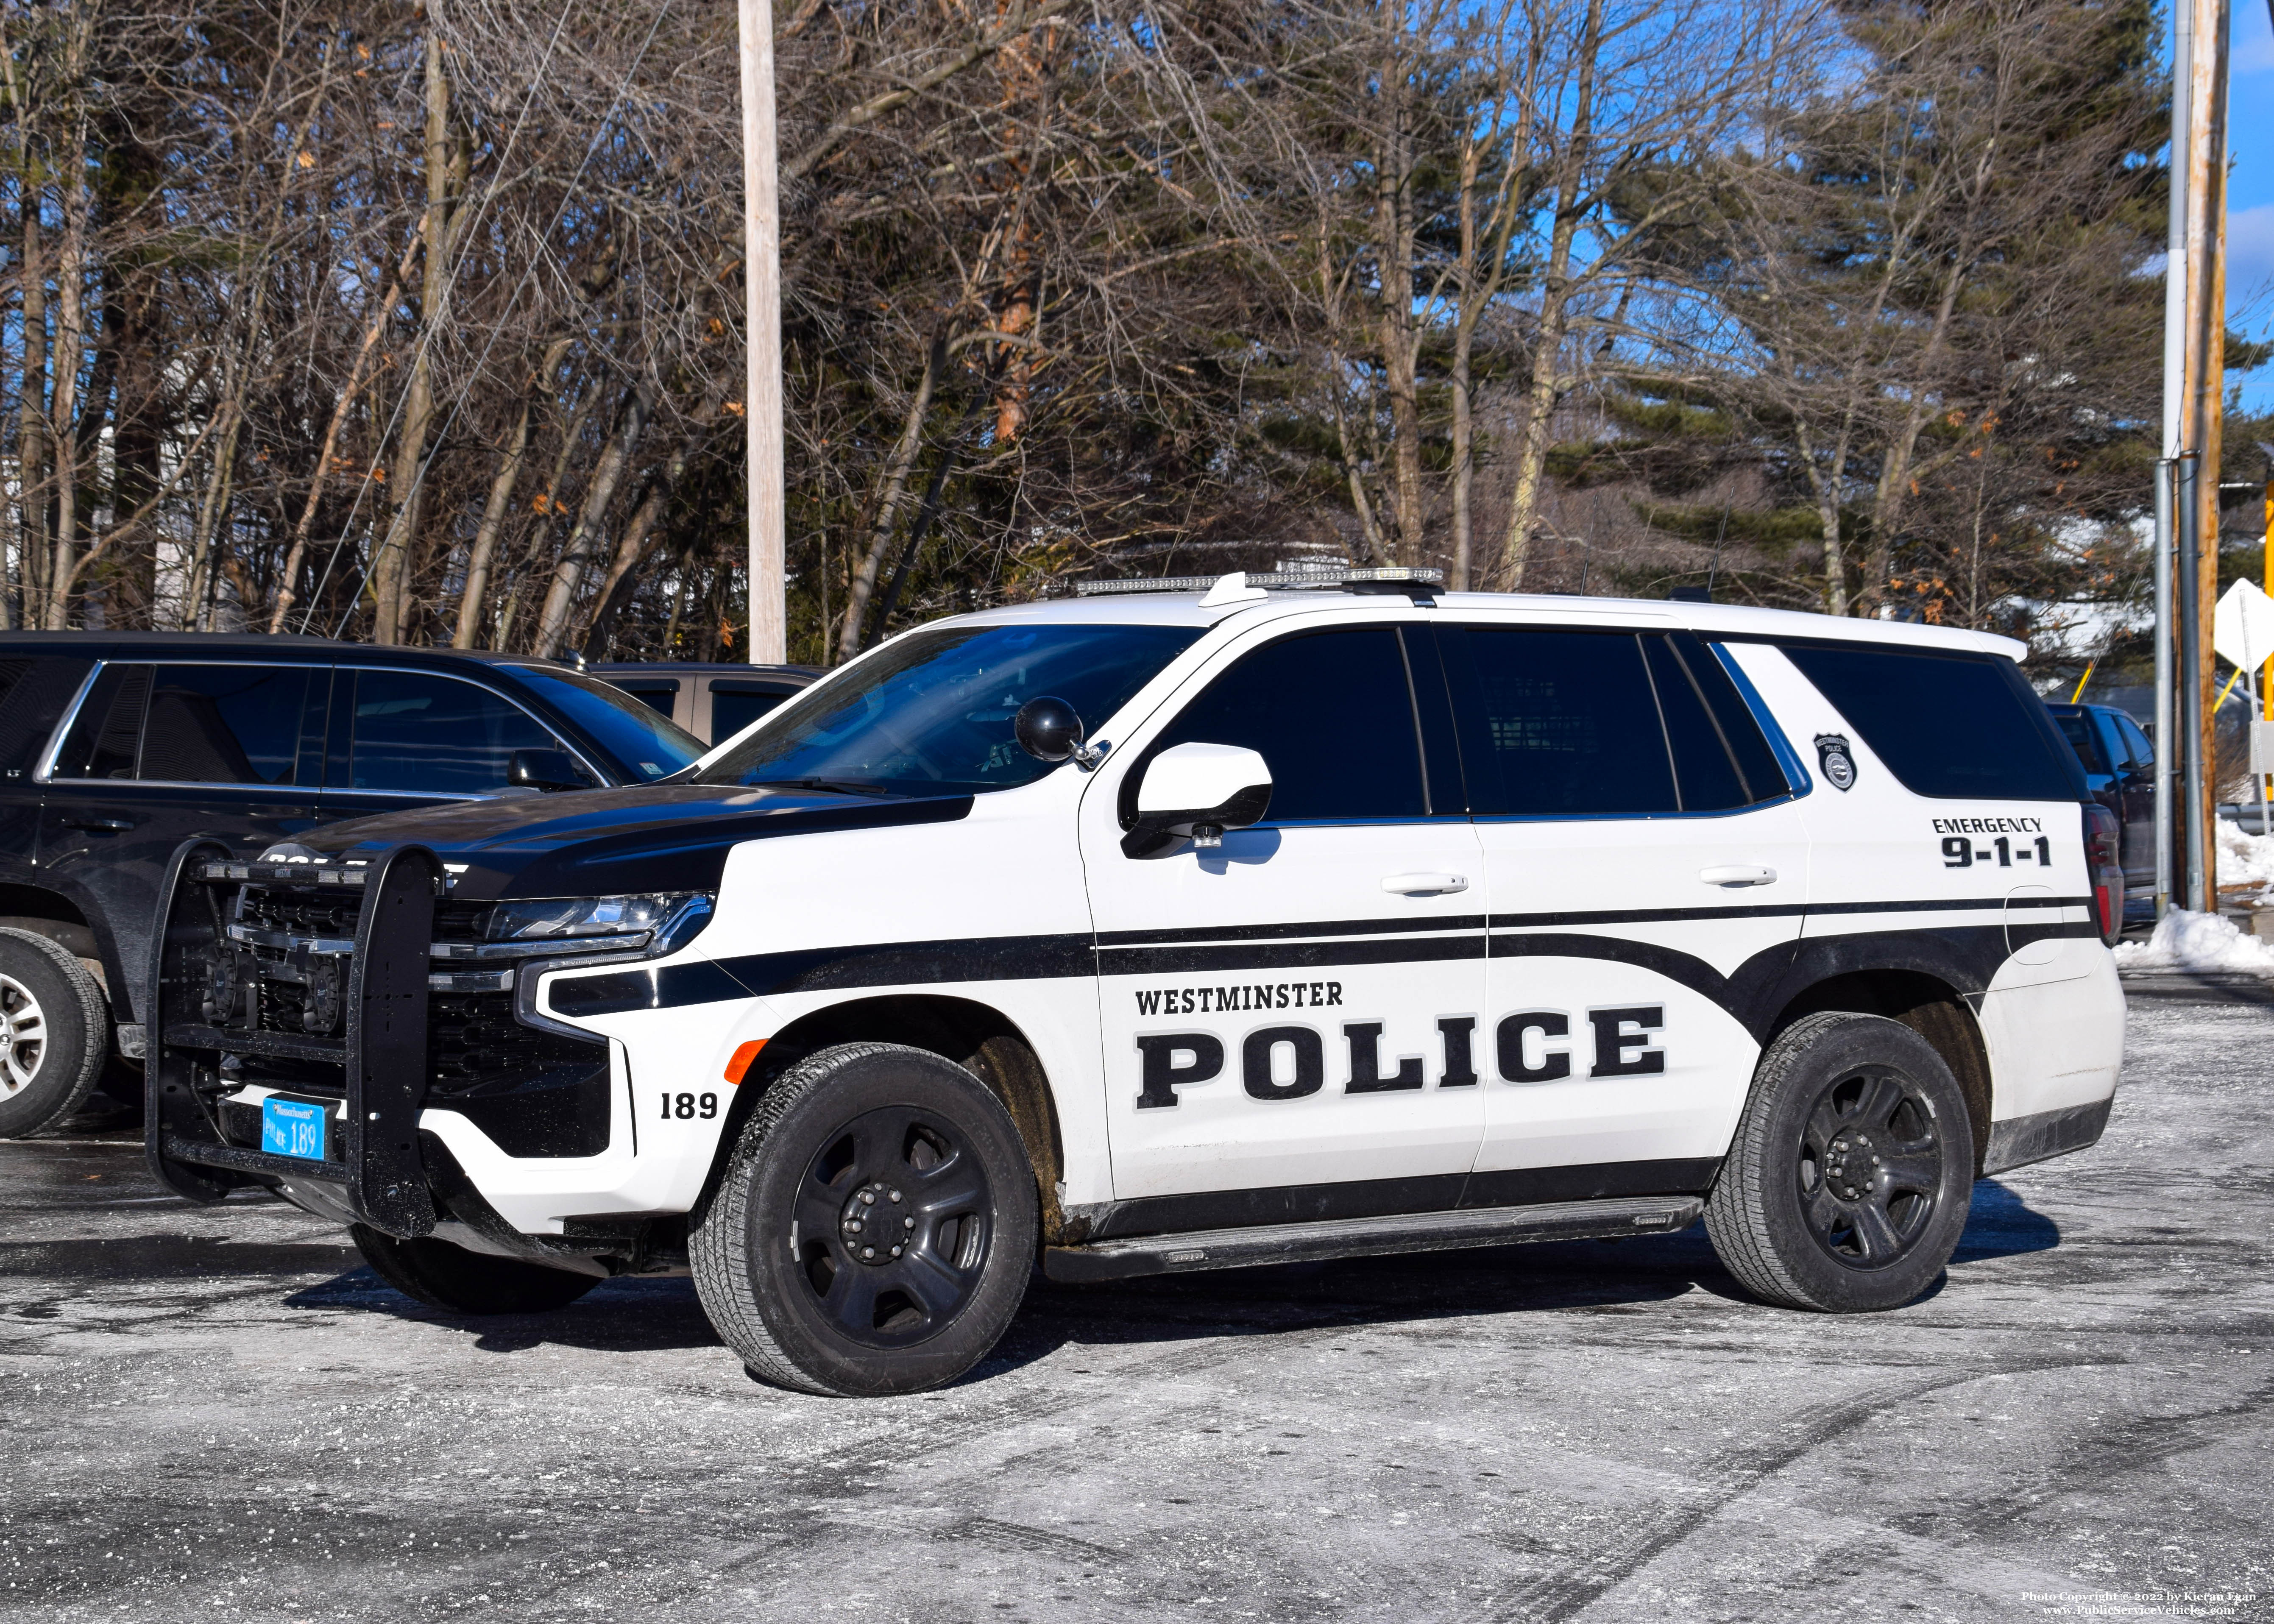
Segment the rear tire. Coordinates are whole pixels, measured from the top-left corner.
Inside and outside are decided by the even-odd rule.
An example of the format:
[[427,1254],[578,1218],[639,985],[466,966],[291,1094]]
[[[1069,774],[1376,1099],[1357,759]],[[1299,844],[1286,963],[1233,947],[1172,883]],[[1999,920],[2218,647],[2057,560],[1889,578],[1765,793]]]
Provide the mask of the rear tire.
[[352,1225],[350,1236],[373,1271],[393,1288],[430,1306],[469,1315],[500,1315],[552,1312],[568,1306],[601,1282],[597,1277],[516,1259],[479,1253],[431,1237],[403,1240],[362,1225]]
[[991,1350],[1017,1312],[1035,1258],[1038,1222],[1035,1177],[1010,1113],[976,1076],[939,1056],[896,1044],[847,1044],[817,1052],[770,1085],[743,1128],[715,1194],[690,1233],[690,1260],[701,1300],[713,1326],[754,1375],[783,1387],[833,1397],[923,1391],[960,1378]]
[[1940,1056],[1918,1034],[1894,1020],[1853,1013],[1824,1012],[1803,1017],[1772,1042],[1759,1064],[1750,1099],[1705,1211],[1707,1232],[1724,1267],[1752,1294],[1772,1304],[1815,1312],[1851,1312],[1892,1310],[1915,1300],[1939,1278],[1966,1223],[1973,1180],[1974,1145],[1962,1091]]
[[56,1125],[79,1110],[102,1075],[110,1040],[109,1010],[102,990],[80,961],[60,944],[28,931],[0,928],[0,1138],[23,1138]]

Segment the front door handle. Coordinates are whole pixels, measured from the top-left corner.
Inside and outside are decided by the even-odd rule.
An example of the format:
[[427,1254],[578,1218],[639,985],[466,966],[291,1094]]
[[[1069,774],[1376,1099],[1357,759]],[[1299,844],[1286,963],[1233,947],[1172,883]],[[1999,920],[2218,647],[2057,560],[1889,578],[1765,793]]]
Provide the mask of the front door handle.
[[89,831],[128,831],[136,825],[133,819],[106,817],[65,817],[58,820],[62,827]]
[[1699,874],[1700,882],[1727,888],[1740,888],[1773,883],[1778,878],[1777,871],[1772,868],[1752,865],[1722,865],[1705,868]]
[[1385,876],[1381,883],[1382,890],[1388,892],[1412,895],[1465,891],[1469,884],[1467,876],[1446,873],[1407,873]]

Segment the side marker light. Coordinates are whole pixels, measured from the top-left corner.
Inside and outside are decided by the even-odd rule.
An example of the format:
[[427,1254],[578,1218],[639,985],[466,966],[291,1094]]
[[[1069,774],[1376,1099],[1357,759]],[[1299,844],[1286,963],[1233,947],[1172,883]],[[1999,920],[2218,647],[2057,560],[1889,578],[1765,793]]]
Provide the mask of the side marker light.
[[764,1045],[765,1039],[744,1041],[736,1048],[724,1070],[724,1079],[731,1085],[740,1086]]

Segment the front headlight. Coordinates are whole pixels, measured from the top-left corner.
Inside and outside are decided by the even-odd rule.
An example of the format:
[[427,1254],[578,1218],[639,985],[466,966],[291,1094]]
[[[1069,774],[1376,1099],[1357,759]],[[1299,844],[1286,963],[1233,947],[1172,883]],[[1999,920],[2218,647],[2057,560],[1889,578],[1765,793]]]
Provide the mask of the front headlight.
[[515,959],[574,951],[645,949],[651,956],[674,951],[699,932],[711,918],[712,898],[708,893],[657,893],[588,898],[502,901],[490,905],[481,917],[478,944],[434,944],[433,953],[437,958]]
[[492,906],[482,934],[489,941],[546,940],[621,935],[654,930],[689,898],[684,895],[661,894],[500,902]]

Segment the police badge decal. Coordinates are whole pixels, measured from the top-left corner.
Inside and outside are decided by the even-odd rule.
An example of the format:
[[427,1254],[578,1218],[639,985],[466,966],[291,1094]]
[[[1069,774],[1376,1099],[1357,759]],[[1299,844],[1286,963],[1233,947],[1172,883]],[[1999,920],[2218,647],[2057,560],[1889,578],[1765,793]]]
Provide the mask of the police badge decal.
[[1818,734],[1814,740],[1824,777],[1835,787],[1843,792],[1851,788],[1856,781],[1856,772],[1849,741],[1841,734]]

